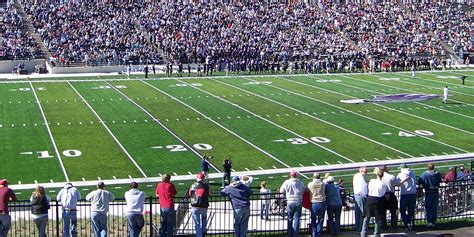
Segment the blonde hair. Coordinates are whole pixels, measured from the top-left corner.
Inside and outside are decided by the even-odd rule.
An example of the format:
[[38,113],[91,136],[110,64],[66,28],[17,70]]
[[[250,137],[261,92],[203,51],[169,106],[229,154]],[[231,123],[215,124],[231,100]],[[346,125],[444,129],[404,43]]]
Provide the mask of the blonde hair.
[[262,188],[266,188],[267,186],[267,185],[266,181],[262,181],[260,184],[261,189]]
[[32,195],[35,197],[41,197],[45,196],[45,194],[44,187],[40,185],[38,185],[35,189],[35,190]]

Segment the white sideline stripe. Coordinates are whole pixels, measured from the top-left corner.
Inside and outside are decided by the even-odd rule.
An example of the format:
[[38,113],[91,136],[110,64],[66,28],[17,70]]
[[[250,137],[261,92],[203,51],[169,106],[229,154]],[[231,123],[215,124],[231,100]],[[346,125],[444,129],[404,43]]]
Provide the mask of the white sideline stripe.
[[[449,125],[445,124],[426,118],[406,112],[387,106],[376,103],[373,104],[376,105],[380,107],[385,108],[388,110],[395,111],[400,113],[430,122],[443,126],[460,131],[461,132],[467,133],[471,135],[474,135],[474,133]],[[378,93],[375,91],[356,86],[344,84],[342,84],[342,83],[338,85],[341,85],[362,90],[367,91],[373,92],[374,93]],[[345,96],[352,98],[358,98],[352,96],[334,91],[332,93]],[[309,78],[317,78],[318,80],[318,77],[313,76]]]
[[[474,153],[466,153],[464,154],[445,155],[439,156],[421,157],[402,159],[385,160],[381,162],[379,161],[369,161],[365,162],[351,163],[315,166],[310,166],[290,168],[270,169],[262,171],[263,170],[240,171],[235,173],[234,175],[248,175],[250,176],[286,174],[293,170],[295,170],[300,173],[306,173],[335,171],[353,170],[363,166],[370,167],[376,167],[382,165],[393,166],[397,166],[404,163],[408,165],[420,164],[426,164],[427,160],[434,162],[442,162],[466,160],[474,159]],[[152,183],[161,182],[161,175],[160,177],[138,178],[132,180],[139,183]],[[130,184],[131,179],[119,179],[117,180],[104,180],[102,181],[108,185]],[[37,185],[35,184],[25,184],[21,185],[9,185],[14,190],[34,189]],[[173,176],[173,181],[184,181],[195,180],[195,175],[183,175],[179,176]],[[68,182],[61,182],[59,183],[46,183],[40,184],[46,188],[62,188]],[[76,186],[95,186],[97,182],[95,181],[87,181],[83,182],[79,181],[73,183]],[[208,174],[210,178],[221,178],[222,174],[217,173]]]
[[179,103],[189,108],[203,117],[208,119],[211,122],[228,132],[244,142],[271,158],[278,162],[284,166],[290,168],[290,166],[272,155],[266,151],[255,145],[249,141],[232,131],[214,120],[193,107],[185,103],[156,87],[148,83],[149,82],[141,81],[144,83],[158,91],[166,95],[175,100]]
[[[253,95],[267,100],[282,106],[300,113],[305,115],[316,120],[324,123],[337,128],[344,131],[367,140],[374,143],[382,146],[395,151],[402,154],[412,157],[414,156],[412,156],[399,150],[367,137],[340,126],[314,116],[308,113],[306,113],[290,106],[260,95],[243,89],[227,83],[217,80],[212,80],[214,81],[222,83],[233,88],[235,88],[244,91]],[[256,80],[251,80],[254,81]]]
[[37,103],[42,116],[50,138],[55,152],[59,162],[65,178],[67,182],[68,180],[69,182],[69,178],[59,152],[55,141],[50,128],[49,125],[49,123],[46,117],[41,104],[38,97],[36,93],[36,91],[31,81],[30,83],[29,83],[35,98],[36,102]]
[[[191,151],[201,159],[202,159],[202,155],[191,146],[188,144],[181,138],[173,132],[162,123],[149,112],[144,108],[132,99],[126,95],[113,85],[106,81],[106,82],[110,87],[114,89],[125,98],[139,108],[149,116],[154,121],[158,124],[170,134],[178,140]],[[215,166],[210,163],[211,167],[213,167],[216,171],[220,172]]]
[[[183,81],[179,81],[177,78],[176,81],[186,84],[191,87],[202,92],[229,104],[242,110],[260,119],[290,133],[303,139],[321,148],[342,158],[348,161],[353,162],[355,162],[354,161],[345,156],[338,153],[315,142],[310,139],[308,139],[301,135],[289,129],[275,123],[265,118],[254,113],[253,112],[242,107],[225,99],[219,97],[198,87],[196,87]],[[245,76],[244,79],[246,79]]]
[[[279,88],[281,90],[288,91],[294,94],[296,94],[309,99],[312,100],[332,106],[345,111],[370,120],[401,130],[408,133],[412,133],[412,132],[394,125],[375,119],[358,113],[329,103],[318,99],[299,94],[300,93],[290,91],[285,89],[274,86],[273,87]],[[424,136],[418,136],[418,137],[432,141],[458,150],[467,153],[469,152],[465,150],[437,140]],[[323,90],[327,90],[325,89],[316,87],[308,84],[295,81],[293,81],[287,80],[289,81],[295,83],[300,84],[318,89]],[[285,80],[287,79],[282,78],[281,79]],[[266,85],[268,86],[272,86],[273,85]]]
[[[466,88],[469,88],[474,89],[474,87],[466,85],[455,84],[453,83],[441,81],[434,80],[426,78],[417,77],[415,80],[418,79],[434,82],[446,85],[458,86],[462,86]],[[410,84],[420,85],[420,86],[429,88],[433,88],[440,89],[432,86],[420,84],[412,82]],[[451,92],[468,96],[474,96],[474,95],[457,91],[454,90]],[[460,79],[453,79],[456,80],[461,81]],[[448,79],[452,79],[454,78],[446,78]],[[407,81],[403,80],[401,80],[405,82]],[[398,74],[400,73],[396,73],[394,74]],[[401,75],[404,76],[405,78],[405,75]],[[413,80],[412,78],[409,79]],[[407,79],[408,81],[408,76]]]
[[122,150],[128,158],[135,166],[141,174],[145,177],[148,177],[145,173],[141,168],[136,162],[134,159],[125,148],[114,134],[108,127],[101,117],[98,114],[85,99],[70,82],[67,82],[69,85],[76,93],[87,106],[94,114],[99,120],[100,122],[107,131],[112,137]]

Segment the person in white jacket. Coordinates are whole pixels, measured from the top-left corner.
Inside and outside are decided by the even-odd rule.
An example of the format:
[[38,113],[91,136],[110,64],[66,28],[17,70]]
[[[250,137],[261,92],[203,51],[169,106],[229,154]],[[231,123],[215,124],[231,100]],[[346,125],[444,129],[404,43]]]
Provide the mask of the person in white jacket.
[[145,196],[144,192],[138,190],[138,183],[132,182],[130,185],[130,190],[125,193],[126,207],[126,211],[128,223],[128,227],[129,237],[138,237],[144,226],[144,218],[143,214],[144,206]]

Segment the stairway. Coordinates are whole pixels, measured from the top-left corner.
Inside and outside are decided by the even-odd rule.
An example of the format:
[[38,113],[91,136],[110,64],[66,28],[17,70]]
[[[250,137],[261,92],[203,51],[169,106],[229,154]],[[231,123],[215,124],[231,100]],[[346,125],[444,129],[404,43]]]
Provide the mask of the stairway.
[[151,34],[146,31],[140,24],[138,19],[134,19],[134,24],[136,29],[137,29],[145,35],[146,40],[149,45],[153,45],[157,47],[158,51],[158,52],[161,56],[164,65],[168,63],[168,60],[164,57],[164,53],[162,49],[155,43],[151,41]]

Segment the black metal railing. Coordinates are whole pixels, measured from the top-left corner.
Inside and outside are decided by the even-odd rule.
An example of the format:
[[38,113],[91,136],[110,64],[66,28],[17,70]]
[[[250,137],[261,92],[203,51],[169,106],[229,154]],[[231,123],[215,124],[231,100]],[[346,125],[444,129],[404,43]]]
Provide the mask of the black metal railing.
[[[285,203],[283,195],[273,193],[269,199],[257,193],[251,196],[251,215],[248,228],[249,233],[259,233],[259,235],[272,234],[287,234],[287,227]],[[473,209],[474,182],[469,180],[446,183],[439,189],[440,199],[438,210],[438,222],[448,222],[466,219],[474,217]],[[233,213],[231,205],[227,197],[211,196],[208,212],[208,219],[207,234],[214,235],[233,234]],[[8,236],[32,236],[37,235],[37,230],[31,218],[29,201],[18,201],[9,204],[12,225]],[[125,212],[125,202],[122,198],[110,203],[108,219],[108,231],[111,236],[127,236],[127,220]],[[174,199],[177,213],[176,220],[175,235],[194,235],[194,225],[190,210],[189,198],[186,196]],[[158,236],[160,227],[159,208],[159,200],[154,197],[148,197],[145,202],[145,226],[142,232],[142,236]],[[91,207],[89,202],[82,200],[78,203],[77,211],[78,219],[78,236],[93,236],[91,225]],[[48,236],[62,236],[63,224],[61,220],[62,210],[61,204],[53,200],[49,211]],[[342,207],[341,220],[341,229],[351,231],[354,227],[354,200],[351,190],[346,190],[346,198],[347,206]],[[414,225],[420,225],[425,223],[424,204],[424,199],[421,195],[417,200]],[[302,233],[309,233],[310,228],[310,210],[303,208],[300,224]],[[269,220],[261,220],[260,215],[262,203],[269,203]],[[398,189],[395,195],[399,196]]]

